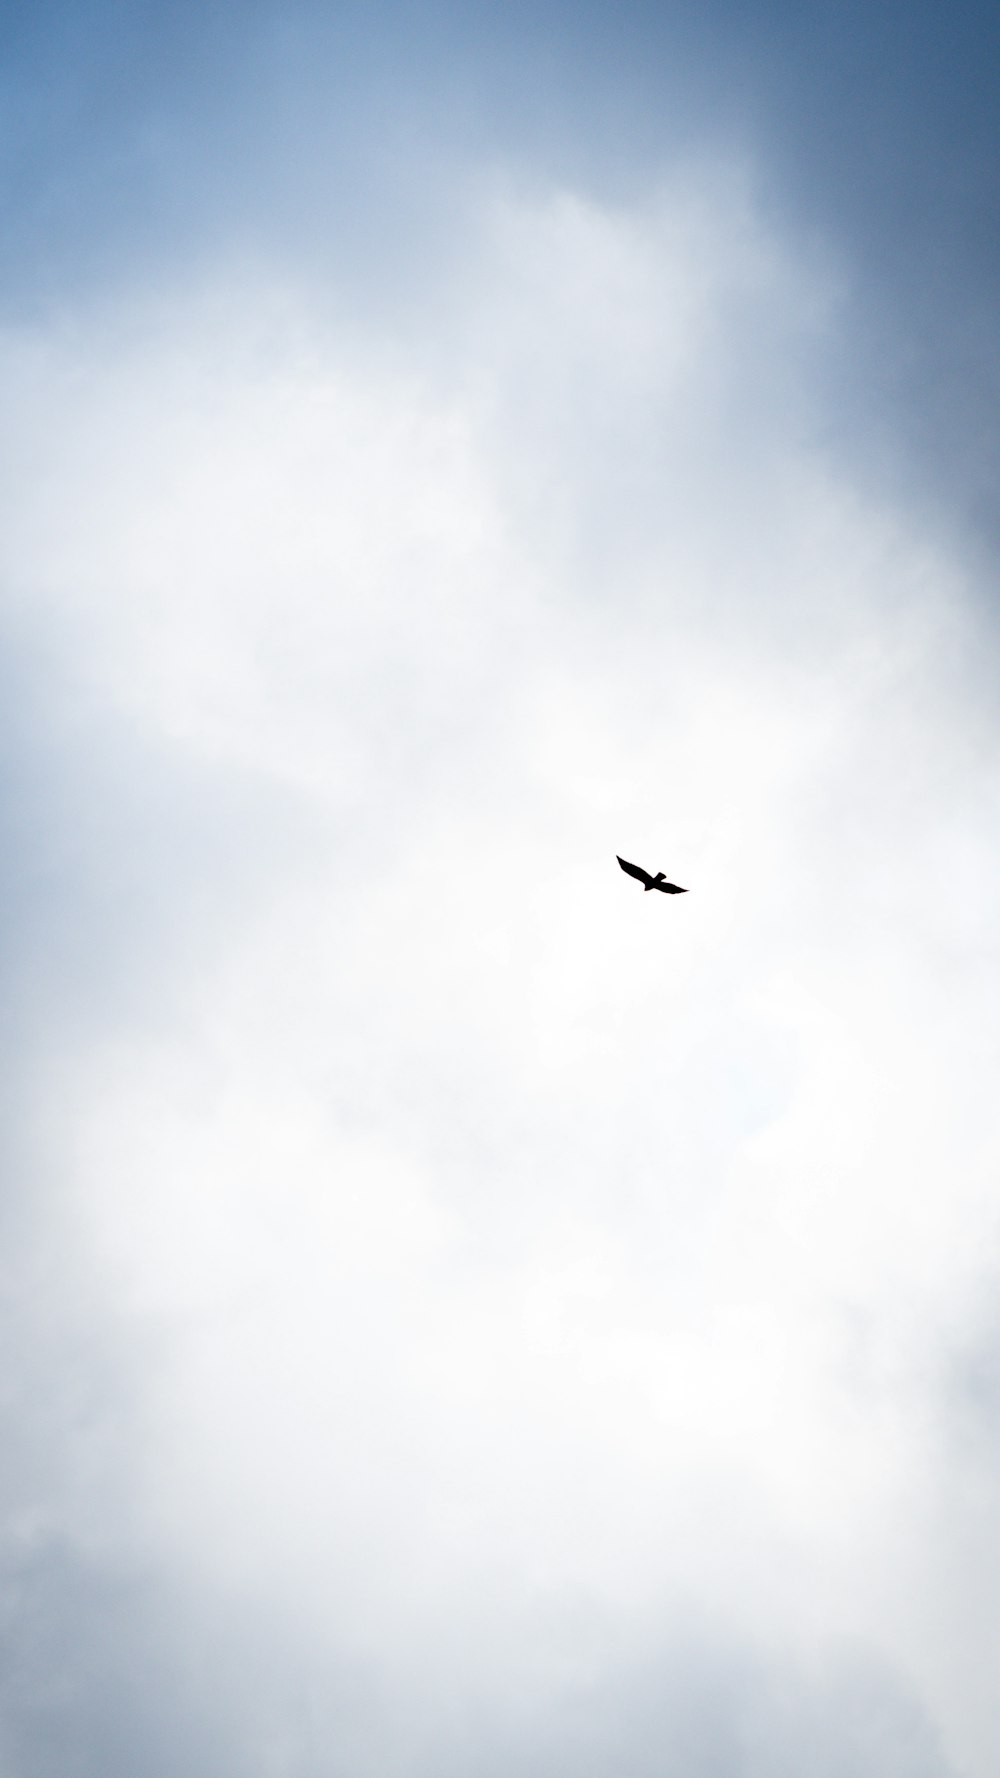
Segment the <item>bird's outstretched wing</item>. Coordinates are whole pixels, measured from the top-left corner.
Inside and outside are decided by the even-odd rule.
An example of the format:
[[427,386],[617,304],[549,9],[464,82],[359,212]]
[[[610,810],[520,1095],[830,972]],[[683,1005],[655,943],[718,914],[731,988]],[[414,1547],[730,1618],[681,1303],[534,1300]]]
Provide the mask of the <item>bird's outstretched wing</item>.
[[663,881],[653,883],[654,887],[662,892],[673,895],[687,892],[685,888]]
[[653,880],[644,869],[621,858],[620,855],[616,855],[620,866],[623,871],[645,884],[650,884]]

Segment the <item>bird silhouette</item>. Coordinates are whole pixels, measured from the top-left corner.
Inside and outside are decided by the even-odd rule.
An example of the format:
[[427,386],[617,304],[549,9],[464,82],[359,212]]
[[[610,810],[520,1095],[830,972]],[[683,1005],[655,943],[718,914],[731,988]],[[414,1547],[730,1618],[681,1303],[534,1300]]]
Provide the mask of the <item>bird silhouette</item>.
[[620,855],[616,855],[620,866],[623,871],[642,882],[645,891],[658,890],[667,894],[676,894],[687,893],[686,889],[666,881],[664,873],[660,871],[654,877],[642,868],[623,859]]

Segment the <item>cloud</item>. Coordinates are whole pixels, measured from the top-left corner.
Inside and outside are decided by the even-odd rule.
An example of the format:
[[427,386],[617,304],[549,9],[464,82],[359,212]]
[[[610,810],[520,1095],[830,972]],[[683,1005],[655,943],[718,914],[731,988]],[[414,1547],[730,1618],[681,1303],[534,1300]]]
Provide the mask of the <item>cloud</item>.
[[[489,183],[461,266],[412,317],[365,319],[326,287],[238,268],[2,341],[7,441],[26,465],[3,514],[8,632],[32,671],[25,726],[57,724],[47,784],[63,837],[46,929],[63,935],[64,975],[45,984],[51,1029],[29,1029],[24,1240],[69,1331],[88,1330],[100,1402],[85,1420],[59,1409],[45,1435],[50,1493],[25,1464],[16,1513],[37,1565],[95,1577],[78,1616],[102,1624],[104,1684],[139,1736],[122,1643],[138,1619],[221,1770],[304,1773],[685,1770],[693,1774],[987,1774],[995,1753],[980,1674],[957,1669],[939,1611],[960,1570],[934,1554],[966,1460],[950,1432],[951,1371],[976,1335],[994,1266],[996,735],[969,572],[959,544],[918,512],[890,508],[824,448],[817,392],[841,297],[825,266],[767,231],[741,166],[683,164],[647,206],[616,210],[579,193]],[[683,901],[643,898],[616,868],[618,850],[690,886]],[[58,1370],[29,1305],[14,1312],[47,1380]],[[61,1696],[47,1708],[89,1749],[105,1744]],[[138,1589],[135,1609],[104,1604],[107,1573]],[[207,1701],[189,1649],[206,1649],[218,1685]],[[164,1773],[192,1766],[184,1738],[158,1752]],[[49,1619],[78,1593],[70,1578],[42,1596]],[[43,1741],[23,1730],[21,1767],[41,1770]]]

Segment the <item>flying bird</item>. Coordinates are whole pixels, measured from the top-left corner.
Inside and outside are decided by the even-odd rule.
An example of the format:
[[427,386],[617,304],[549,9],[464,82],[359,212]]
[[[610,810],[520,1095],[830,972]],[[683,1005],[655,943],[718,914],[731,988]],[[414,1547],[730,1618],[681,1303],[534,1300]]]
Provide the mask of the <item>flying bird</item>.
[[620,867],[623,871],[642,882],[645,891],[658,890],[667,894],[678,894],[688,892],[679,886],[666,881],[665,874],[661,871],[654,877],[640,867],[626,861],[617,854]]

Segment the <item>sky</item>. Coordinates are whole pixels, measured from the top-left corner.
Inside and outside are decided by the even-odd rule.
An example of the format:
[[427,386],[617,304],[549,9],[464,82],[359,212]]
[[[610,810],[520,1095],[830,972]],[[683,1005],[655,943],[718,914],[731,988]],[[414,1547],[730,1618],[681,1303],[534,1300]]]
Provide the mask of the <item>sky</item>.
[[[997,18],[983,7],[775,5],[129,5],[0,6],[0,638],[3,1146],[0,1770],[4,1778],[509,1778],[992,1778],[998,1768],[1000,1361],[996,1074],[1000,1041],[1000,732],[998,663]],[[687,886],[685,897],[643,896],[616,853]]]

